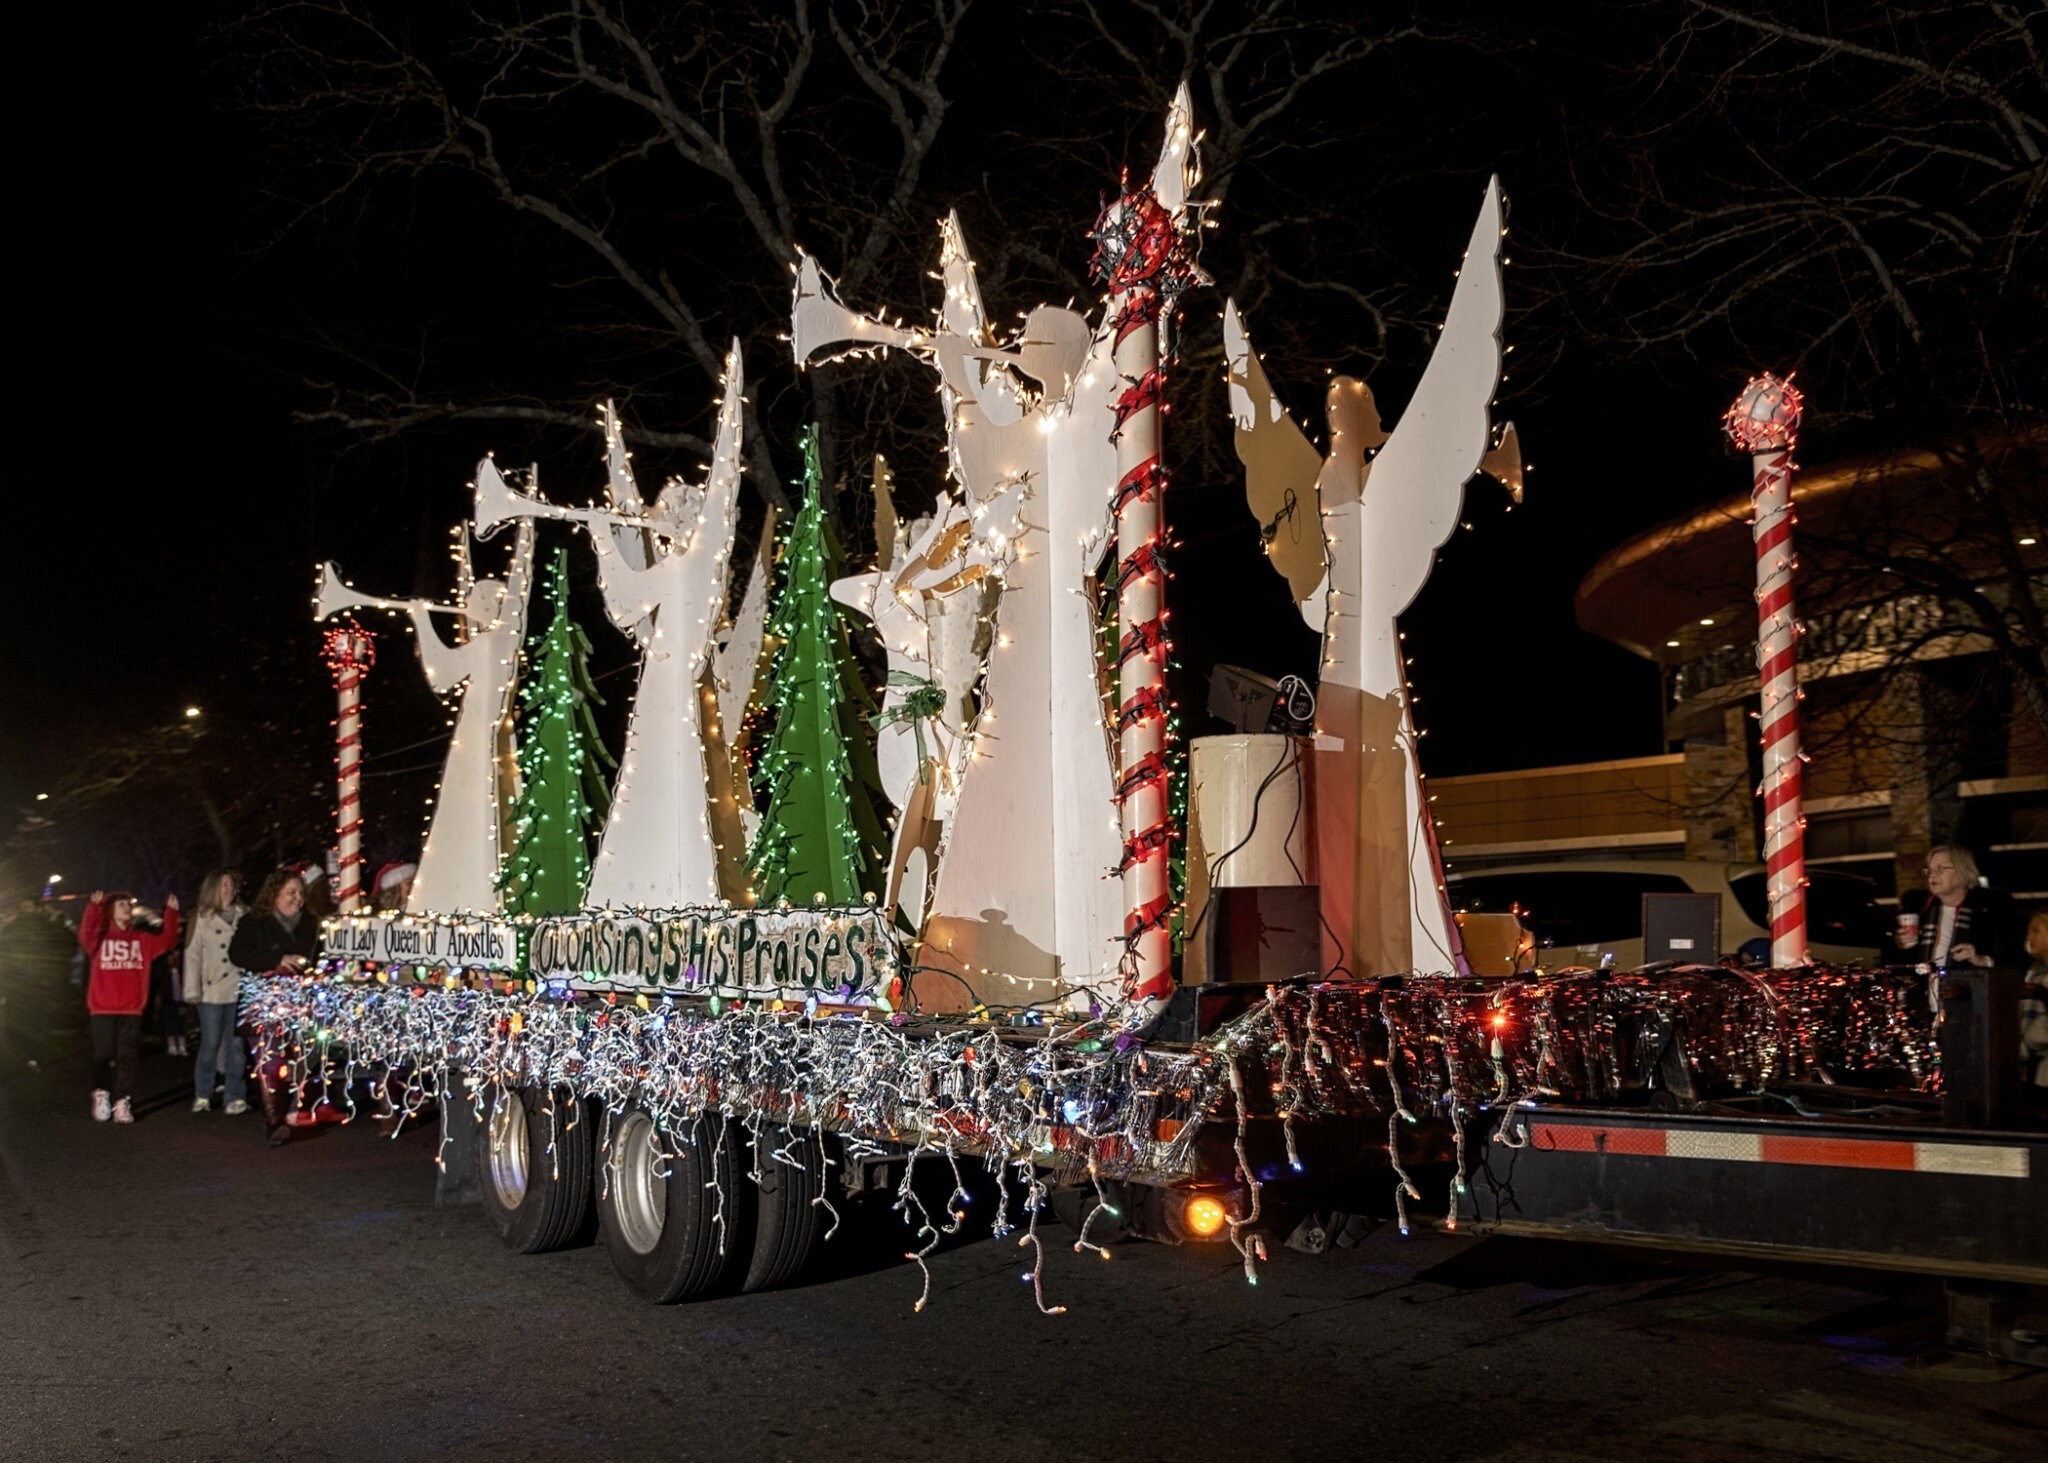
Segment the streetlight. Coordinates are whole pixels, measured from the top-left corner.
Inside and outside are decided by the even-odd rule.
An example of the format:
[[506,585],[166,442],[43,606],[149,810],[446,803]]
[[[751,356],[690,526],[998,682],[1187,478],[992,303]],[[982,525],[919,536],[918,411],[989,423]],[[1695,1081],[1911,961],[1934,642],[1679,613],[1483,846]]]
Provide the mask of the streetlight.
[[62,875],[57,873],[52,873],[48,878],[47,883],[53,886],[62,883]]
[[197,706],[189,706],[185,708],[184,714],[185,718],[190,719],[198,718],[201,714],[201,708]]
[[45,792],[41,792],[35,795],[35,801],[40,802],[49,800],[49,794]]

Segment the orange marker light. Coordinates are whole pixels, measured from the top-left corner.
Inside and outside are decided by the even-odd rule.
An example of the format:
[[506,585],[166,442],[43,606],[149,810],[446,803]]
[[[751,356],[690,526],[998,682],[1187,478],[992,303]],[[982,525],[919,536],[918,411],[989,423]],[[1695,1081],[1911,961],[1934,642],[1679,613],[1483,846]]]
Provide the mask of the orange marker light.
[[1197,1237],[1205,1238],[1212,1237],[1221,1232],[1227,1223],[1228,1215],[1224,1205],[1214,1197],[1203,1195],[1189,1199],[1184,1212],[1184,1222],[1189,1233]]

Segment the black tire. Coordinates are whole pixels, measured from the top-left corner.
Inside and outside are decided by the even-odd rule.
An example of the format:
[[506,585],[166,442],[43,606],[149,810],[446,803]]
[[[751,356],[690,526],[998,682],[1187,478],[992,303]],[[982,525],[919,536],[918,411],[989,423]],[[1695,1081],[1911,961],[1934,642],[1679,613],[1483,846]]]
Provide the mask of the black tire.
[[[759,1179],[752,1255],[741,1288],[748,1293],[786,1285],[802,1271],[821,1242],[825,1227],[823,1206],[817,1202],[825,1190],[826,1154],[822,1138],[814,1132],[765,1127],[755,1145]],[[782,1160],[773,1156],[778,1150],[785,1156]]]
[[599,1233],[616,1271],[632,1291],[654,1304],[667,1304],[731,1290],[745,1270],[753,1239],[752,1187],[739,1160],[744,1135],[719,1117],[699,1115],[679,1131],[662,1132],[649,1112],[636,1104],[617,1115],[606,1143],[598,1177],[597,1209]]
[[559,1249],[576,1242],[584,1233],[589,1215],[595,1144],[591,1123],[575,1097],[559,1090],[551,1099],[538,1089],[488,1088],[484,1117],[475,1138],[474,1169],[484,1210],[497,1234],[516,1252],[529,1255]]

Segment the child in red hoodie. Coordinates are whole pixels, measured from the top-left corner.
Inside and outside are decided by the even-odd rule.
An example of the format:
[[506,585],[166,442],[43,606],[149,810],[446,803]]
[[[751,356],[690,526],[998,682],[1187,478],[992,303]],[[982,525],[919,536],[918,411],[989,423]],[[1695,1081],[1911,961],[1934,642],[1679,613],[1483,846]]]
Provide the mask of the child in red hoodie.
[[109,898],[101,891],[93,891],[79,931],[79,943],[91,961],[87,997],[97,1082],[91,1098],[94,1120],[132,1124],[131,1096],[136,1072],[141,1016],[148,1002],[150,966],[155,959],[177,946],[180,922],[177,896],[167,898],[163,928],[155,933],[133,927],[134,907],[132,895],[119,891]]

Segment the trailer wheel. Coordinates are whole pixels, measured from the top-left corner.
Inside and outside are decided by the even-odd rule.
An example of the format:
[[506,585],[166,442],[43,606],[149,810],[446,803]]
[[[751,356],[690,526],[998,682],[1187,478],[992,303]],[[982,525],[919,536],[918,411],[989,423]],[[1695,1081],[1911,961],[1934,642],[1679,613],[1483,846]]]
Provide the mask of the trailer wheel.
[[699,1115],[680,1132],[663,1132],[648,1111],[636,1105],[625,1110],[616,1121],[604,1152],[597,1203],[600,1234],[616,1271],[632,1291],[652,1303],[665,1304],[700,1297],[728,1287],[746,1264],[753,1236],[753,1219],[743,1191],[750,1188],[736,1155],[743,1136],[717,1116]]
[[594,1143],[576,1099],[563,1091],[550,1096],[539,1089],[491,1087],[485,1115],[474,1146],[476,1178],[486,1214],[502,1239],[518,1253],[529,1254],[559,1249],[576,1241],[588,1220]]
[[772,1127],[764,1129],[756,1141],[759,1177],[752,1257],[741,1288],[749,1292],[770,1289],[786,1284],[799,1273],[821,1243],[823,1208],[818,1202],[825,1190],[826,1154],[822,1138],[814,1133]]

